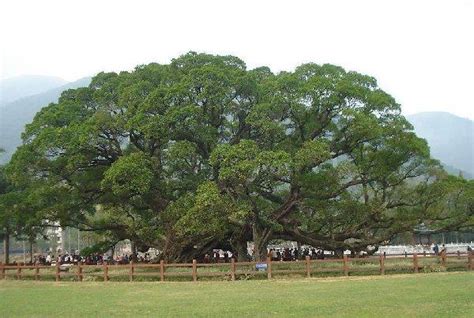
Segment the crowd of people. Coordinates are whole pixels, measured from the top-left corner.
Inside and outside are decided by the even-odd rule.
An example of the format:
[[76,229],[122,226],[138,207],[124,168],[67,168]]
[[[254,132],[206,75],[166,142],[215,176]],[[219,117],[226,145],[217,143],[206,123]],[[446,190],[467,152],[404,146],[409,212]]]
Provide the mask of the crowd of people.
[[202,260],[203,263],[218,263],[222,262],[226,263],[230,262],[231,259],[237,257],[237,253],[232,254],[231,252],[227,251],[223,251],[222,255],[219,250],[215,250],[210,254],[205,254]]
[[[159,261],[159,257],[153,256],[148,253],[126,254],[112,256],[108,254],[102,254],[96,253],[82,257],[78,252],[59,254],[55,256],[50,252],[44,255],[42,254],[34,257],[33,264],[44,265],[52,265],[58,263],[61,265],[66,264],[76,264],[81,263],[87,265],[117,264],[121,265],[130,264],[130,262],[141,263],[151,263]],[[318,250],[314,248],[269,248],[266,256],[273,261],[292,261],[303,260],[308,256],[312,259],[325,259],[334,255],[326,255],[323,250]],[[229,251],[217,250],[213,251],[198,258],[198,262],[203,263],[228,263],[233,258],[237,259],[238,255]],[[431,249],[435,255],[442,255],[447,252],[444,243],[440,248],[438,244],[434,244]],[[250,260],[254,259],[251,254],[255,253],[249,253],[245,257]],[[468,252],[472,252],[472,246],[467,247]]]
[[305,259],[308,255],[311,259],[324,259],[325,257],[324,251],[320,250],[316,250],[315,248],[306,248],[302,249],[294,248],[284,248],[282,249],[270,249],[268,252],[267,257],[271,258],[273,262],[274,261],[293,261]]
[[[432,247],[433,252],[436,256],[445,254],[444,255],[448,252],[446,247],[445,244],[442,244],[441,249],[437,243],[434,243]],[[469,253],[473,251],[472,247],[469,244],[467,247],[467,252]],[[457,250],[458,254],[460,252],[459,249]]]
[[[61,265],[68,264],[77,264],[80,262],[86,265],[100,265],[105,263],[110,265],[115,264],[123,265],[128,264],[132,261],[136,263],[145,263],[158,262],[158,257],[152,257],[149,253],[127,254],[112,256],[105,254],[96,253],[86,256],[82,256],[76,252],[70,253],[66,252],[55,256],[50,252],[35,256],[33,263],[40,265],[52,265],[58,263]],[[310,256],[311,259],[325,259],[324,251],[307,248],[302,249],[294,248],[277,248],[275,249],[269,249],[267,256],[274,261],[292,261],[305,259],[306,256]],[[238,255],[229,251],[217,250],[213,250],[212,252],[204,255],[200,258],[198,258],[198,262],[205,263],[228,263],[233,258],[237,259]],[[245,257],[250,260],[254,258],[249,254]]]
[[47,255],[43,255],[43,254],[35,256],[33,263],[40,265],[50,265],[58,263],[62,265],[63,264],[76,264],[80,262],[87,264],[101,264],[103,261],[103,256],[99,254],[95,254],[87,256],[81,256],[75,253],[69,253],[59,254],[55,256],[51,253],[47,253]]
[[[324,251],[313,248],[305,248],[301,249],[295,248],[270,248],[267,252],[267,257],[274,261],[289,261],[304,260],[308,256],[312,259],[323,259],[329,256],[324,254]],[[226,263],[231,261],[232,258],[238,259],[237,253],[233,253],[229,251],[215,250],[209,254],[205,254],[203,258],[197,260],[204,263],[218,263],[222,262]],[[252,254],[247,254],[245,258],[251,260],[255,260],[253,256],[256,253],[250,253]]]
[[70,264],[77,264],[80,262],[86,265],[101,265],[106,263],[110,265],[117,264],[123,265],[125,264],[129,264],[131,261],[143,263],[152,261],[152,259],[148,253],[133,254],[129,254],[117,255],[113,257],[107,254],[94,253],[86,256],[82,256],[75,252],[71,253],[57,254],[59,255],[55,256],[50,252],[45,254],[36,255],[33,260],[33,264],[44,265],[52,265],[58,263],[61,265]]

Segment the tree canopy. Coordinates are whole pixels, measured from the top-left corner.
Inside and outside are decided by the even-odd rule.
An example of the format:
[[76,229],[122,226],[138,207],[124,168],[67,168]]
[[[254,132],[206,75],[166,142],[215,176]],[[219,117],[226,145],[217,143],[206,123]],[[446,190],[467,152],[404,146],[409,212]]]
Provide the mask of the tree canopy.
[[213,247],[228,247],[243,257],[247,241],[254,241],[256,255],[263,259],[269,240],[288,239],[335,251],[348,248],[357,251],[380,244],[422,222],[431,222],[440,228],[472,222],[472,191],[460,202],[466,210],[457,213],[455,221],[440,200],[440,193],[454,193],[467,184],[438,185],[443,175],[436,161],[430,159],[428,144],[414,134],[413,128],[401,114],[400,105],[378,86],[374,78],[331,65],[303,64],[291,72],[272,73],[266,66],[247,71],[245,63],[237,57],[208,55],[190,52],[165,65],[156,64],[142,65],[130,72],[97,74],[88,87],[65,91],[57,102],[44,107],[25,129],[23,141],[8,167],[8,172],[15,185],[28,189],[27,196],[36,218],[61,221],[61,225],[105,233],[112,243],[129,238],[139,250],[157,246],[168,260],[186,260],[201,255]]

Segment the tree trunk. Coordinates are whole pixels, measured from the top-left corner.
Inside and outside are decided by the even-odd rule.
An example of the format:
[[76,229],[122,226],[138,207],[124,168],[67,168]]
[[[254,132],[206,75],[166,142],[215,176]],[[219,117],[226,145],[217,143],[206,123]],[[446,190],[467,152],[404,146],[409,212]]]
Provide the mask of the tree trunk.
[[257,261],[265,261],[267,257],[267,245],[271,234],[271,230],[267,229],[263,229],[255,223],[253,226],[253,237],[254,247],[253,258]]
[[4,262],[5,264],[9,264],[9,254],[10,240],[9,229],[7,228],[5,228],[4,241]]
[[33,248],[34,240],[32,239],[28,242],[30,243],[29,247],[30,259],[30,264],[33,264]]
[[115,259],[115,252],[116,244],[114,244],[111,249],[111,258],[113,262]]
[[338,258],[342,258],[344,254],[344,248],[336,248],[334,251],[335,256]]
[[245,240],[237,240],[235,239],[231,241],[231,245],[233,250],[234,257],[236,253],[237,254],[236,261],[241,262],[249,261],[248,260],[247,241]]
[[137,260],[137,253],[136,255],[137,247],[135,241],[131,240],[130,241],[131,247],[132,259],[135,263]]

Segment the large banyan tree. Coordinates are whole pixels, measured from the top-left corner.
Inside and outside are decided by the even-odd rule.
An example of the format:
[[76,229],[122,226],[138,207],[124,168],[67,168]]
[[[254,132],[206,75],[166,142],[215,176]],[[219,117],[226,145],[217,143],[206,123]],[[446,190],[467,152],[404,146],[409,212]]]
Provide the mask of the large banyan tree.
[[269,240],[286,239],[335,251],[346,249],[360,251],[387,241],[397,234],[411,229],[432,213],[428,208],[439,195],[431,186],[436,178],[436,163],[431,160],[426,142],[415,135],[412,127],[400,113],[400,107],[393,98],[378,87],[375,79],[334,65],[302,64],[293,72],[272,73],[266,66],[247,71],[244,61],[232,56],[216,56],[189,52],[166,65],[154,64],[139,66],[132,72],[101,73],[94,77],[89,87],[65,91],[57,103],[50,104],[39,112],[23,134],[24,143],[14,156],[9,170],[17,183],[28,184],[42,219],[60,221],[62,225],[101,232],[111,244],[129,238],[139,250],[155,247],[161,250],[164,258],[179,261],[198,257],[213,247],[226,247],[244,258],[247,241],[254,241],[256,257],[264,258]]

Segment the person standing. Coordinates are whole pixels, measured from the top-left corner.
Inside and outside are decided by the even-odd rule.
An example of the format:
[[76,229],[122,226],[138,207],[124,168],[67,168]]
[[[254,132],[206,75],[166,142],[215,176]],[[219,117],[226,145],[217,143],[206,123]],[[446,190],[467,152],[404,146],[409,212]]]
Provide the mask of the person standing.
[[436,256],[440,255],[439,254],[439,247],[437,243],[436,242],[433,248],[433,250]]

